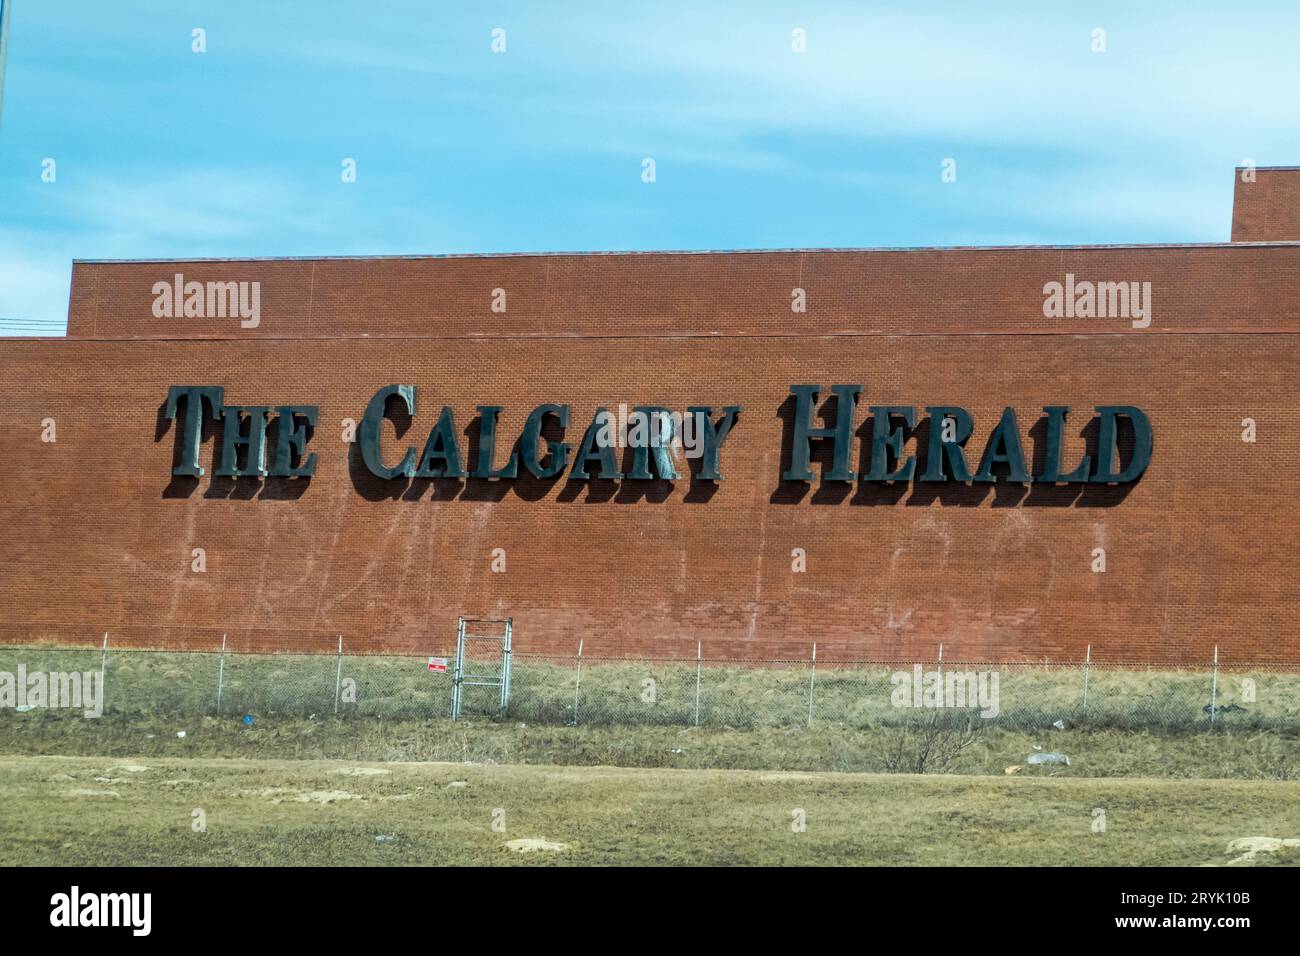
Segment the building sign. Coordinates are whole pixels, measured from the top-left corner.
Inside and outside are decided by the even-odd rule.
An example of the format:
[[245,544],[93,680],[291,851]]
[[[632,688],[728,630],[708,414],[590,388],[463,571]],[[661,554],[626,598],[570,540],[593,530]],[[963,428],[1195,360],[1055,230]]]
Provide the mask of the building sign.
[[[1065,461],[1064,442],[1069,405],[1046,405],[1041,410],[1042,453],[1036,472],[1024,451],[1016,409],[1007,406],[985,439],[978,458],[970,446],[975,422],[961,406],[868,406],[870,425],[863,437],[870,464],[866,472],[855,471],[856,413],[863,386],[835,384],[820,412],[826,425],[817,425],[820,385],[791,385],[781,481],[812,482],[814,453],[830,460],[821,468],[821,482],[968,482],[1125,484],[1137,481],[1147,469],[1153,449],[1152,425],[1144,411],[1129,405],[1097,405],[1085,431],[1095,431],[1095,453]],[[674,480],[683,477],[678,457],[699,459],[694,479],[722,481],[722,453],[743,409],[739,406],[690,406],[683,413],[660,406],[621,406],[617,413],[599,407],[578,438],[568,405],[544,403],[530,410],[514,443],[500,434],[501,405],[478,405],[477,451],[472,462],[465,458],[452,407],[442,406],[422,442],[383,440],[384,419],[410,420],[413,429],[420,412],[415,385],[392,384],[377,390],[365,409],[356,435],[362,462],[369,473],[382,480],[431,479],[509,480],[529,475],[539,479]],[[176,476],[201,477],[202,426],[205,419],[223,423],[215,476],[310,478],[318,457],[306,449],[318,420],[317,405],[228,405],[221,386],[172,386],[163,409],[168,420],[179,420]],[[1120,462],[1121,431],[1131,449],[1126,461]],[[630,447],[630,459],[618,452]]]

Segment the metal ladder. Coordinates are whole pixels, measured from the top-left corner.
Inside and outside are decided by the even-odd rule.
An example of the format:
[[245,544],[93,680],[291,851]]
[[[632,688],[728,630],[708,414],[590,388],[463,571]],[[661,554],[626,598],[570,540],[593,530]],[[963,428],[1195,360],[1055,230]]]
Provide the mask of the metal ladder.
[[[468,618],[463,616],[458,619],[456,659],[453,672],[452,719],[457,721],[463,714],[465,686],[499,687],[498,717],[504,715],[508,707],[511,671],[512,620]],[[472,642],[490,642],[491,654],[472,660],[469,652]],[[499,633],[470,633],[469,625],[487,628],[504,627]],[[467,669],[478,670],[496,666],[496,648],[499,648],[500,657],[499,670],[481,673],[467,673]]]

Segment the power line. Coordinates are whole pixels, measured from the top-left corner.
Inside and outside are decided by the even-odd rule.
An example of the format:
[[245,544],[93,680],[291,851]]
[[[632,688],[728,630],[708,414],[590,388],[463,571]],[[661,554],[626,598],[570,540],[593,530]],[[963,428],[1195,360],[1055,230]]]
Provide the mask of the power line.
[[50,319],[28,318],[21,319],[0,317],[0,335],[13,336],[66,336],[66,320],[60,319]]

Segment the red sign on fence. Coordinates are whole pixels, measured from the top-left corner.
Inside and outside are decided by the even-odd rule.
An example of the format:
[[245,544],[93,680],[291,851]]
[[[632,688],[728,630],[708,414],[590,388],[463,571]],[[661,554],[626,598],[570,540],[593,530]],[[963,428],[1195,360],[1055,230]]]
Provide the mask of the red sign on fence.
[[448,668],[448,660],[444,658],[429,657],[428,660],[428,670],[433,672],[446,673]]

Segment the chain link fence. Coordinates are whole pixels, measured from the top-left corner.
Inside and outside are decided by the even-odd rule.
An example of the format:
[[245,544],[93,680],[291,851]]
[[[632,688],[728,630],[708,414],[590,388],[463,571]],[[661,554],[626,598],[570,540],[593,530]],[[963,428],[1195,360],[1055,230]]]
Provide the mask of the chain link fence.
[[[498,714],[496,693],[466,697],[465,714],[552,725],[657,725],[747,728],[831,725],[861,727],[900,725],[940,711],[965,713],[1004,728],[1041,729],[1054,724],[1188,730],[1221,725],[1257,729],[1300,729],[1300,671],[1208,662],[1204,670],[1107,666],[1091,658],[1074,665],[959,662],[870,662],[766,660],[656,659],[514,654],[508,710]],[[106,641],[99,647],[0,645],[0,716],[72,702],[70,674],[79,677],[83,708],[96,685],[102,688],[103,715],[189,715],[426,719],[450,717],[455,662],[449,657],[349,653],[344,641],[290,653],[252,653],[227,647],[186,651],[115,648]]]

